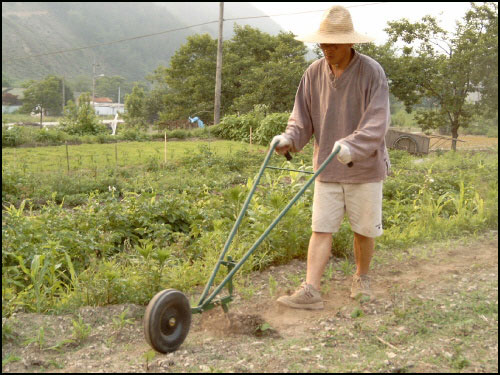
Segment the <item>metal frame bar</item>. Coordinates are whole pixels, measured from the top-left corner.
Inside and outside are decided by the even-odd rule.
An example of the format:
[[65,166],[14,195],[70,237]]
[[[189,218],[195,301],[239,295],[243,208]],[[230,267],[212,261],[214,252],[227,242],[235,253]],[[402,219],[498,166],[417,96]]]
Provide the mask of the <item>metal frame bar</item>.
[[297,172],[309,174],[314,174],[314,172],[300,170],[296,170],[292,169],[282,168],[270,166],[266,167],[268,169],[282,170],[287,171]]
[[207,297],[208,292],[214,281],[217,272],[224,261],[224,257],[227,252],[232,241],[246,211],[257,186],[269,160],[277,145],[277,141],[271,146],[267,155],[260,169],[256,179],[244,203],[241,211],[231,231],[212,274],[206,285],[204,290],[196,307],[192,308],[192,313],[198,313],[220,304],[226,305],[233,298],[227,297],[222,300],[212,304],[211,302],[226,284],[231,281],[232,277],[241,267],[254,251],[263,241],[269,233],[277,224],[281,219],[302,195],[324,169],[327,165],[340,151],[340,147],[329,155],[314,174],[268,227],[237,264],[229,270],[228,274],[215,290]]

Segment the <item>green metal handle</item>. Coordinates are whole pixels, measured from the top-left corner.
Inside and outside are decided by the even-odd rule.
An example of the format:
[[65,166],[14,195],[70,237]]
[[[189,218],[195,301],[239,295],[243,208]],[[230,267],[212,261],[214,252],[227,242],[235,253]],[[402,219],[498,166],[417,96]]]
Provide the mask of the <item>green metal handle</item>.
[[273,221],[254,244],[228,274],[218,287],[205,299],[206,295],[213,282],[216,273],[231,241],[234,236],[236,229],[239,225],[250,200],[269,160],[271,155],[277,144],[272,144],[268,153],[259,172],[259,174],[249,194],[236,223],[235,224],[217,265],[204,292],[196,309],[202,309],[201,304],[205,305],[210,303],[225,285],[241,267],[243,263],[247,260],[254,251],[263,241],[269,233],[277,224],[281,219],[302,195],[329,163],[338,153],[340,151],[340,147],[329,155],[314,174],[281,212],[277,218]]
[[209,290],[212,285],[216,275],[233,239],[245,213],[262,175],[263,175],[266,165],[268,164],[272,154],[278,142],[275,142],[270,148],[268,153],[265,158],[254,183],[245,201],[237,219],[232,229],[221,253],[218,261],[206,285],[198,303],[198,305],[203,303],[207,294]]

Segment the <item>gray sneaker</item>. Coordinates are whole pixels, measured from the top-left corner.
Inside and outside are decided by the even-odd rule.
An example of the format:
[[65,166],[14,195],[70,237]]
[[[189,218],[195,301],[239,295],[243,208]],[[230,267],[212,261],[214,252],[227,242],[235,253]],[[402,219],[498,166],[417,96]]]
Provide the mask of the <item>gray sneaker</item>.
[[304,282],[296,292],[289,296],[287,295],[279,297],[277,300],[278,303],[285,306],[299,309],[318,310],[324,308],[324,303],[321,297],[320,292],[316,290],[313,286]]
[[354,299],[358,297],[367,297],[371,300],[373,297],[370,287],[370,279],[368,275],[361,275],[359,276],[355,274],[353,278],[351,289],[351,293],[350,297]]

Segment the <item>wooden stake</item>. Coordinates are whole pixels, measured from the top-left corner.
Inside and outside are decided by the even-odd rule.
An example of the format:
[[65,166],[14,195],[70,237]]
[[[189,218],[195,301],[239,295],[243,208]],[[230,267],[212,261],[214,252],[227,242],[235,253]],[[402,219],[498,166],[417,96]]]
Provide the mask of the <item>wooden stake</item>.
[[66,145],[66,149],[67,165],[67,170],[69,174],[70,169],[69,162],[69,158],[68,145],[66,140],[65,145]]
[[224,3],[220,1],[219,6],[219,30],[217,51],[216,70],[216,84],[215,89],[214,112],[214,125],[217,125],[220,121],[221,90],[221,74],[222,70],[223,34],[223,23]]
[[393,349],[397,351],[399,350],[398,348],[391,344],[387,342],[381,338],[377,336],[375,336],[379,341]]

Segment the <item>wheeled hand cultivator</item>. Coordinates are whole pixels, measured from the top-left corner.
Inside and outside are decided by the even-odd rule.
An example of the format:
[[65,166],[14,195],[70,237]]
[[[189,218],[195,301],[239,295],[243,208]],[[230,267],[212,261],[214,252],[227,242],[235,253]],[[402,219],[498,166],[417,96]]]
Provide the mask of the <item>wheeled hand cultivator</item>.
[[[279,169],[283,168],[268,167],[267,165],[278,143],[274,142],[271,146],[260,169],[253,185],[244,203],[240,213],[231,231],[213,271],[196,306],[191,306],[187,297],[180,291],[173,289],[167,289],[158,293],[152,298],[147,307],[144,318],[144,330],[146,340],[153,349],[162,353],[174,352],[184,341],[190,328],[192,314],[201,313],[220,305],[225,312],[229,311],[227,306],[233,299],[233,292],[232,277],[236,273],[288,211],[303,194],[327,165],[336,155],[340,151],[340,147],[333,151],[315,172],[304,172],[314,174],[274,220],[245,254],[240,261],[236,262],[229,256],[224,260],[229,248],[263,173],[266,168]],[[221,265],[227,267],[228,274],[220,284],[210,293],[213,283]],[[224,297],[215,299],[226,285],[228,290],[228,295]],[[291,155],[286,153],[287,160],[291,160]],[[298,172],[305,171],[291,170]]]

